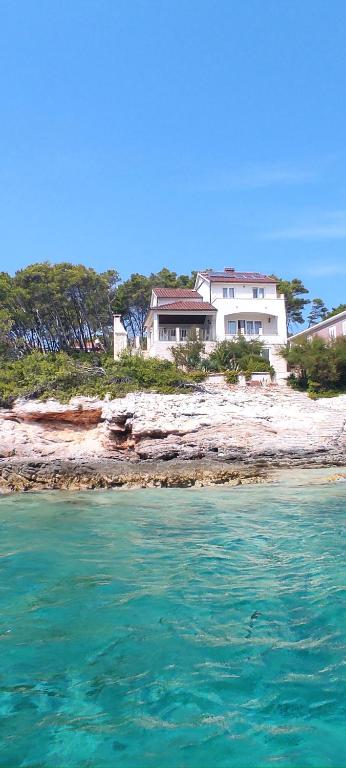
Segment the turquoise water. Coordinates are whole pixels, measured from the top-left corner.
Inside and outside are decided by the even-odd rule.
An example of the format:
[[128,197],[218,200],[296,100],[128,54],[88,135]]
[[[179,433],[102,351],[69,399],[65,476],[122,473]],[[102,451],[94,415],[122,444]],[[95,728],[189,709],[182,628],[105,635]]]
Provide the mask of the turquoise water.
[[345,607],[346,485],[301,488],[290,486],[187,490],[156,490],[70,494],[20,495],[0,499],[0,765],[45,767],[206,768],[265,766],[346,766],[346,614]]

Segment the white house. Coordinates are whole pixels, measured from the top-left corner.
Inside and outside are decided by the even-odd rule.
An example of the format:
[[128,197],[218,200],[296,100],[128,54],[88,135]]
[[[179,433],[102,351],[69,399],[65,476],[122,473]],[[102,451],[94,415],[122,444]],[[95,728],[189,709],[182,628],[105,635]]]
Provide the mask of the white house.
[[197,273],[194,289],[176,289],[156,288],[152,290],[151,304],[146,320],[149,356],[171,359],[171,347],[187,340],[192,328],[196,328],[201,339],[205,341],[207,354],[211,352],[217,342],[227,339],[231,340],[242,334],[248,339],[260,338],[264,343],[263,354],[274,367],[278,381],[284,380],[287,375],[286,363],[278,353],[279,348],[287,342],[286,310],[284,296],[277,293],[276,279],[256,272],[238,272],[233,268],[228,267],[221,271],[208,270]]

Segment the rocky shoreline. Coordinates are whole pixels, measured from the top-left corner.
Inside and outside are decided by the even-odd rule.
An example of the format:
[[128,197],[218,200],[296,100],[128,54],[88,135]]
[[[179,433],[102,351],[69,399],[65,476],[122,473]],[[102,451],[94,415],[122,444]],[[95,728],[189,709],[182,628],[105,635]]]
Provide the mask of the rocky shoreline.
[[65,405],[53,401],[17,401],[12,410],[0,410],[0,492],[57,489],[72,489],[136,487],[183,487],[221,484],[236,485],[269,481],[272,470],[293,467],[338,467],[346,465],[346,396],[312,402],[307,396],[282,387],[271,387],[254,390],[212,385],[194,393],[179,395],[160,395],[153,393],[133,393],[113,401],[88,398],[75,398]]
[[125,462],[108,460],[89,462],[79,462],[58,460],[50,462],[35,462],[7,461],[1,460],[0,465],[0,492],[51,490],[77,490],[123,488],[141,488],[162,487],[166,488],[189,487],[201,487],[215,485],[237,486],[243,484],[253,484],[267,481],[268,475],[263,469],[235,467],[227,465],[200,461],[185,463],[172,461],[155,463],[145,462],[135,465]]

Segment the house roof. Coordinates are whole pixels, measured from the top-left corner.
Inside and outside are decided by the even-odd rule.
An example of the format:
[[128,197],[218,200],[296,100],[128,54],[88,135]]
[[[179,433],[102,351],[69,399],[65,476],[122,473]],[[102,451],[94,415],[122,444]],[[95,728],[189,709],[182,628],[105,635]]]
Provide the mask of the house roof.
[[171,311],[194,311],[198,312],[203,311],[217,311],[215,307],[211,304],[207,302],[201,301],[178,301],[154,307],[149,308],[159,312],[168,310]]
[[302,337],[313,334],[317,330],[323,329],[341,321],[346,320],[346,310],[345,310],[332,316],[303,330],[289,337],[289,341],[297,338]]
[[201,271],[200,274],[211,282],[249,283],[272,283],[276,284],[277,280],[264,274],[256,272],[239,272],[229,269],[222,271]]
[[159,298],[186,298],[197,299],[201,298],[200,294],[196,290],[185,288],[171,288],[153,287],[153,293]]

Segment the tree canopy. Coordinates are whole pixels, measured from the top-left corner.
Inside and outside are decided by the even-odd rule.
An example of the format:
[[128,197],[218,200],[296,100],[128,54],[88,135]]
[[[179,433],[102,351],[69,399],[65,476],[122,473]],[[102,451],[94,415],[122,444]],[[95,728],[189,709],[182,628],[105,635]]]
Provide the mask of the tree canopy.
[[328,315],[328,310],[324,302],[321,298],[314,298],[311,303],[311,306],[308,318],[309,327],[325,319]]
[[6,332],[6,340],[13,348],[38,349],[44,352],[76,349],[85,350],[94,348],[95,339],[99,334],[107,346],[110,342],[112,330],[112,305],[119,276],[115,270],[99,273],[82,265],[63,263],[53,265],[46,262],[31,265],[19,271],[12,277],[5,273],[0,273],[0,301],[3,315],[1,321],[0,339]]
[[184,287],[193,287],[195,280],[195,271],[189,275],[179,275],[165,267],[157,273],[152,273],[148,276],[137,273],[131,274],[130,278],[122,283],[117,289],[115,301],[114,305],[115,311],[120,313],[126,329],[131,336],[138,336],[143,337],[145,320],[149,309],[150,303],[151,292],[154,287],[179,288]]
[[304,319],[303,312],[305,307],[310,303],[310,299],[303,298],[309,291],[298,277],[291,280],[286,280],[273,275],[270,276],[277,280],[277,289],[279,294],[283,293],[285,297],[287,318],[287,327],[288,331],[292,332],[295,325],[304,323]]
[[323,319],[327,319],[331,317],[332,317],[341,312],[346,311],[346,304],[341,304],[336,307],[333,307],[330,312],[326,313],[326,318]]

